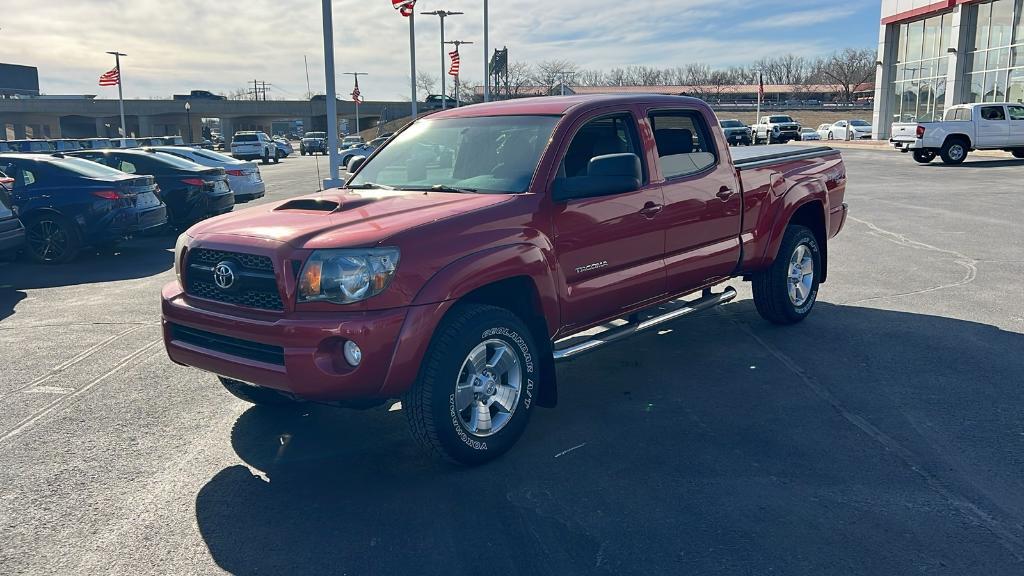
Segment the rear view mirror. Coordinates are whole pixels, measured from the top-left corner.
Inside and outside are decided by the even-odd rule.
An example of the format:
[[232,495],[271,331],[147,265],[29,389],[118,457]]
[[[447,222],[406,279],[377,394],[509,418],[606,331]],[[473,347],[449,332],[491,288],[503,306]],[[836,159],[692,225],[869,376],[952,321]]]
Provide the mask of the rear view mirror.
[[593,157],[589,162],[586,176],[555,179],[553,187],[553,199],[557,201],[571,199],[618,194],[638,190],[642,182],[642,170],[639,157],[631,153],[621,153]]

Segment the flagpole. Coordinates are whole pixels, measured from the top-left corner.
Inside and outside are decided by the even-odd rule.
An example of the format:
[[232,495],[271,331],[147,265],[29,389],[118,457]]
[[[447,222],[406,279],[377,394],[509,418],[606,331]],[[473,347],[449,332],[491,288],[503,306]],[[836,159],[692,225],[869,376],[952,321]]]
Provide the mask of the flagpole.
[[761,107],[761,103],[763,90],[763,73],[759,71],[759,78],[757,102],[757,110],[756,114],[755,125],[760,122]]
[[411,115],[413,121],[417,116],[417,91],[415,39],[414,12],[410,12],[409,19],[410,52],[411,74]]
[[337,105],[336,95],[334,51],[333,40],[333,21],[331,0],[322,0],[322,21],[325,59],[325,64],[327,138],[329,158],[330,176],[322,182],[325,188],[341,187],[344,183],[339,177],[340,157],[338,146]]
[[126,129],[122,84],[123,84],[123,78],[121,73],[119,57],[127,55],[116,51],[107,52],[107,53],[115,56],[116,67],[118,75],[118,82],[119,104],[121,128],[121,136],[126,139],[128,136]]

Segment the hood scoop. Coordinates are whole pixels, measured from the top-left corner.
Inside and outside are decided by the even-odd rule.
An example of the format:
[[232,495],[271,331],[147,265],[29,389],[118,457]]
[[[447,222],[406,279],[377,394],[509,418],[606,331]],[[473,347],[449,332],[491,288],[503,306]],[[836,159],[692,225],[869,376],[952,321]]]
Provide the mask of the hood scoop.
[[306,198],[301,198],[288,201],[275,208],[274,211],[286,211],[290,210],[305,211],[313,211],[330,213],[336,211],[341,205],[337,202],[329,200]]
[[299,211],[333,213],[359,208],[377,202],[377,198],[362,197],[353,195],[352,197],[339,198],[340,202],[339,201],[322,198],[299,198],[288,201],[275,208],[274,211]]

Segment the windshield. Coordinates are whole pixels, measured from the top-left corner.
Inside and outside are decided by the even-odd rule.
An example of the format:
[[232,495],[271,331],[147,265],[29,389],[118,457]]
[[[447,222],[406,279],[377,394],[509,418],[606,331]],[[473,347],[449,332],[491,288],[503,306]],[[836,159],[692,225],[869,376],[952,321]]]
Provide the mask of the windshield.
[[849,123],[853,126],[868,127],[871,125],[867,122],[862,120],[853,120]]
[[71,158],[69,157],[54,163],[57,167],[74,172],[80,175],[92,178],[101,178],[108,179],[112,177],[123,177],[127,175],[121,171],[117,170],[96,162],[79,158]]
[[793,122],[792,118],[788,116],[772,116],[768,119],[770,123],[784,123]]
[[432,187],[447,187],[494,193],[521,193],[527,190],[541,154],[560,118],[556,116],[496,116],[488,117],[421,120],[397,136],[368,163],[351,182],[350,186],[374,184],[403,189],[428,189]]
[[722,128],[736,128],[743,127],[743,124],[737,120],[727,120],[719,122]]

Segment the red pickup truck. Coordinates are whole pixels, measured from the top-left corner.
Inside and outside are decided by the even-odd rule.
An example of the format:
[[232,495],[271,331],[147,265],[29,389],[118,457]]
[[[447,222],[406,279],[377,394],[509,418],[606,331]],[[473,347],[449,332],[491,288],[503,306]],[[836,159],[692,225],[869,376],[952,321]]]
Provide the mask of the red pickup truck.
[[176,280],[162,289],[165,346],[172,361],[216,373],[229,392],[256,405],[312,401],[365,408],[399,398],[415,439],[435,454],[460,463],[480,463],[503,453],[520,437],[534,407],[556,404],[556,363],[683,315],[729,301],[737,294],[731,287],[714,294],[710,288],[736,276],[751,281],[756,308],[769,322],[795,324],[810,313],[827,272],[828,242],[844,225],[846,172],[839,153],[829,148],[783,146],[731,151],[711,108],[697,99],[659,96],[573,96],[516,100],[470,106],[433,114],[407,126],[367,159],[355,158],[347,186],[236,212],[199,223],[180,236],[175,251]]

